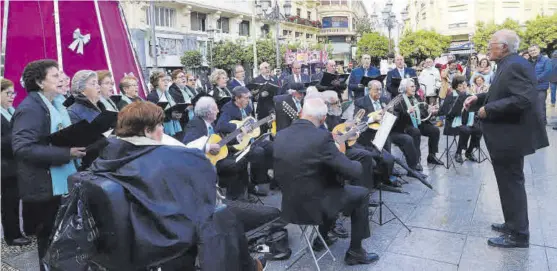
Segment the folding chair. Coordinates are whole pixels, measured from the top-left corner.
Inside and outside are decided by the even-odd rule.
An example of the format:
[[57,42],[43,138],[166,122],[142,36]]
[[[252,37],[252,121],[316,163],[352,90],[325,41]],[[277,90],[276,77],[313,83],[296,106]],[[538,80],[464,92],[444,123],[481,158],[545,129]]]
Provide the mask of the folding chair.
[[[445,157],[446,161],[444,165],[443,165],[446,169],[450,168],[452,163],[453,168],[458,172],[456,168],[456,163],[455,165],[454,159],[450,153],[450,151],[453,146],[458,144],[457,141],[457,135],[446,135],[445,133],[446,143],[446,147],[440,157],[446,156]],[[450,143],[449,142],[449,137],[453,137]]]
[[[303,225],[297,224],[302,232],[300,238],[305,240],[305,242],[300,249],[300,250],[293,255],[294,260],[286,266],[285,270],[290,269],[306,252],[306,248],[310,251],[315,265],[318,271],[320,271],[320,268],[318,262],[320,260],[328,253],[335,262],[336,260],[318,229],[318,225]],[[313,241],[317,236],[324,245],[326,250],[321,256],[317,257],[312,247]],[[315,238],[315,234],[317,235]]]

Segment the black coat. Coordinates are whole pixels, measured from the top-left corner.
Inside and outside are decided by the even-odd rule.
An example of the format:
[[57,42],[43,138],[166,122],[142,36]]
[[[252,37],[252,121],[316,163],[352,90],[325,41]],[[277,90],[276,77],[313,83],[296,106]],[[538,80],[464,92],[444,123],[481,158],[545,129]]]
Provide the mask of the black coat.
[[[396,115],[397,119],[392,129],[393,132],[404,133],[407,127],[413,126],[410,115],[408,112],[408,108],[404,100],[400,100],[402,101],[393,107],[394,111],[394,115]],[[420,113],[422,118],[428,115],[426,110],[422,107],[420,107]],[[415,96],[417,102],[421,102],[420,98],[417,96]],[[422,121],[422,123],[431,121],[427,120],[426,121]],[[405,94],[398,94],[401,95],[407,95]]]
[[99,101],[96,106],[85,96],[82,94],[80,94],[75,97],[75,101],[67,110],[72,124],[76,123],[82,120],[86,120],[91,123],[100,113],[106,111],[104,104]]
[[[460,131],[460,127],[452,127],[452,125],[454,118],[460,115],[462,119],[462,124],[466,125],[468,121],[470,111],[462,111],[464,100],[469,96],[465,93],[460,93],[456,97],[451,94],[447,95],[443,104],[439,111],[438,115],[446,116],[445,121],[443,134],[448,135],[458,135]],[[477,119],[477,112],[475,115],[474,127],[480,128]]]
[[[261,95],[257,95],[257,110],[258,118],[263,118],[269,115],[270,112],[274,110],[273,97],[275,96],[279,93],[275,93],[275,95],[273,96],[270,95],[266,97],[262,97]],[[252,82],[252,83],[263,84],[267,82],[269,82],[278,86],[279,84],[278,80],[274,77],[270,75],[269,80],[267,80],[261,75],[257,76]]]
[[[228,134],[234,132],[238,127],[234,124],[230,123],[231,120],[242,120],[242,115],[241,110],[237,107],[235,103],[231,101],[227,102],[222,108],[221,113],[216,125],[215,129],[215,133]],[[244,110],[247,116],[249,116],[252,114],[253,110],[249,104]]]
[[479,94],[476,104],[480,106],[485,104],[487,118],[482,121],[481,126],[487,148],[493,158],[503,158],[509,155],[526,155],[534,153],[536,150],[549,145],[546,129],[540,115],[536,113],[542,105],[538,103],[536,88],[537,81],[534,69],[528,61],[516,54],[512,54],[501,59],[497,64],[498,68],[488,93]]
[[41,201],[51,198],[53,193],[50,172],[50,166],[59,166],[68,163],[71,159],[70,152],[70,148],[64,147],[51,146],[46,138],[50,135],[50,114],[46,104],[42,100],[37,92],[30,92],[28,95],[17,108],[12,119],[12,144],[15,158],[17,162],[18,184],[21,198],[25,201]]
[[14,158],[12,146],[12,128],[10,122],[2,114],[1,119],[1,176],[2,182],[12,180],[16,177],[16,164]]
[[[129,104],[129,103],[122,99],[117,105],[119,111],[121,111],[125,106]],[[128,97],[132,102],[137,101],[142,101],[143,99],[141,97],[137,96],[138,97],[134,98],[133,99]],[[124,95],[126,94],[121,94]]]
[[198,139],[203,136],[207,136],[208,134],[207,125],[206,125],[204,120],[197,116],[188,122],[188,123],[186,127],[184,137],[182,141],[186,145],[191,142]]
[[276,96],[273,98],[275,106],[276,120],[276,128],[277,132],[287,127],[292,123],[293,119],[285,110],[282,104],[284,102],[285,102],[290,105],[292,109],[296,110],[296,106],[293,100],[293,96],[289,94],[284,94],[286,95],[280,95]]
[[293,122],[291,126],[278,133],[274,141],[274,166],[275,178],[281,187],[283,196],[282,201],[282,214],[286,221],[299,224],[321,224],[323,220],[323,214],[330,218],[335,217],[342,206],[338,204],[338,200],[343,192],[342,184],[336,176],[340,175],[348,179],[359,179],[362,173],[362,167],[359,162],[351,161],[337,149],[330,132],[316,127],[307,120],[298,120]]

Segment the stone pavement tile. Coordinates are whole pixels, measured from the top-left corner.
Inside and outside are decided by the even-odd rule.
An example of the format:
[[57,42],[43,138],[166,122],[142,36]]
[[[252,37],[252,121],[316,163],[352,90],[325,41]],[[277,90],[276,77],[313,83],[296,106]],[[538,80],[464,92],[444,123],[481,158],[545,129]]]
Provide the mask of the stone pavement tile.
[[552,271],[557,271],[557,249],[553,248],[547,248],[547,247],[545,248],[548,261],[549,270]]
[[[395,215],[400,218],[403,222],[407,222],[412,215],[416,208],[415,204],[402,203],[396,202],[388,202],[384,200],[385,204],[382,208],[382,219],[384,223],[394,217]],[[370,216],[372,221],[379,223],[379,213],[380,211],[378,207],[376,208],[370,208]],[[392,213],[386,208],[389,207]],[[389,223],[385,225],[390,225],[390,223]]]
[[473,215],[475,202],[459,201],[448,201],[444,204],[439,204],[435,203],[429,204],[420,204],[409,221],[409,224],[416,227],[453,232],[462,232],[468,228]]
[[531,245],[530,248],[525,248],[507,249],[491,247],[487,245],[487,240],[483,238],[468,236],[459,266],[459,270],[490,271],[506,271],[510,270],[523,271],[529,270],[536,271],[541,271],[548,270],[548,265],[544,247]]
[[473,217],[473,220],[492,221],[503,221],[503,216],[497,186],[492,184],[484,184],[481,188],[476,206]]
[[440,205],[444,204],[449,201],[452,202],[456,201],[471,202],[475,204],[479,193],[481,184],[479,182],[467,180],[462,178],[453,178],[440,181],[438,181],[433,185],[435,190],[428,190],[420,203],[421,204],[435,204]]
[[20,254],[14,255],[8,258],[3,260],[7,264],[16,269],[17,270],[27,271],[28,270],[39,270],[38,260],[38,252],[37,250],[33,250],[31,251],[27,251],[23,252]]
[[378,262],[367,270],[377,270],[410,271],[446,271],[457,270],[457,265],[446,263],[436,261],[427,259],[420,258],[388,252],[378,261]]
[[[407,178],[409,183],[402,186],[402,190],[409,193],[408,194],[404,193],[400,193],[390,192],[383,191],[383,201],[390,203],[395,202],[397,203],[416,204],[424,197],[425,191],[429,189],[423,184],[419,181],[411,178]],[[372,199],[379,199],[379,192],[375,191],[372,195]]]
[[459,234],[426,229],[416,228],[412,228],[412,232],[410,233],[401,230],[397,237],[389,247],[387,252],[390,252],[428,259],[453,264],[458,264],[465,242],[466,236]]
[[557,204],[557,200],[540,200],[539,202],[540,222],[543,233],[545,245],[549,247],[557,248],[557,210],[555,209],[557,205],[548,205],[551,204]]

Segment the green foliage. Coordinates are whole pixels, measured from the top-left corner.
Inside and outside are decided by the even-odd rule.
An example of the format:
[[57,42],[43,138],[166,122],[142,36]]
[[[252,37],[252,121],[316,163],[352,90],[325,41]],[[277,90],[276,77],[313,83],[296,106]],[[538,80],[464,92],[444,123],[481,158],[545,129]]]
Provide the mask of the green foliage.
[[[509,18],[507,18],[503,23],[498,25],[493,22],[486,23],[481,21],[476,24],[476,30],[472,39],[476,51],[480,53],[486,53],[488,44],[491,37],[496,31],[503,29],[508,29],[516,31],[520,38],[523,38],[524,34],[518,22]],[[521,43],[520,48],[521,50],[527,47],[526,43]]]
[[[268,62],[272,67],[276,66],[276,44],[273,39],[263,39],[257,41],[257,63],[260,64],[263,62]],[[281,45],[280,51],[281,65],[284,61],[284,55],[286,51],[286,47]]]
[[222,69],[227,70],[231,70],[235,65],[239,64],[243,64],[247,57],[246,55],[247,53],[246,47],[243,40],[239,40],[235,42],[229,41],[222,41],[215,43],[212,51],[212,55],[213,67]]
[[200,67],[202,63],[202,53],[196,50],[191,50],[193,51],[188,51],[184,52],[184,55],[180,58],[181,64],[187,69],[185,70],[194,69]]
[[332,56],[333,52],[333,46],[329,43],[315,43],[317,44],[313,44],[310,49],[313,50],[324,50],[329,54],[327,55]]
[[420,30],[416,32],[406,32],[399,43],[399,49],[401,54],[407,58],[415,58],[418,62],[424,60],[429,57],[437,57],[447,50],[450,45],[451,37],[444,36],[434,31]]
[[538,16],[536,19],[526,22],[526,30],[524,33],[524,46],[535,44],[539,45],[546,54],[550,54],[557,49],[557,12],[551,16]]
[[371,20],[368,16],[362,17],[358,17],[358,15],[355,19],[355,31],[361,36],[362,36],[367,33],[370,33],[374,31],[374,26]]
[[377,63],[379,59],[384,58],[389,52],[389,39],[377,32],[369,32],[371,33],[366,33],[362,35],[361,39],[357,43],[358,48],[357,51],[357,59],[361,59],[361,55],[365,54],[369,54],[372,59],[372,63]]

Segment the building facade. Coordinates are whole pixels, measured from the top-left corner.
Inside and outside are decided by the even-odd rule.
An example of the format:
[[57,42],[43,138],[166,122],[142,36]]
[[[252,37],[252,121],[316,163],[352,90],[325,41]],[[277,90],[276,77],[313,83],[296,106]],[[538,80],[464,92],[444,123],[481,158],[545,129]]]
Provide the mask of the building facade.
[[[185,51],[198,50],[203,54],[203,66],[208,66],[208,45],[212,42],[218,42],[222,40],[228,40],[235,41],[241,39],[248,44],[252,44],[255,40],[275,34],[269,30],[274,28],[255,17],[255,2],[250,0],[222,0],[218,1],[204,0],[177,0],[173,1],[155,1],[155,20],[157,59],[157,68],[169,70],[183,67],[179,59]],[[151,46],[153,41],[151,27],[150,6],[148,1],[121,1],[122,6],[137,54],[145,76],[153,68],[155,59],[151,51]]]
[[409,0],[406,8],[408,15],[406,22],[406,28],[412,31],[423,30],[434,30],[443,35],[451,36],[453,40],[452,48],[458,53],[468,53],[473,49],[468,42],[474,33],[477,21],[492,22],[499,24],[510,18],[519,22],[519,24],[524,25],[526,21],[533,19],[538,15],[549,15],[554,14],[557,10],[557,0]]
[[357,39],[357,35],[355,27],[355,22],[357,18],[368,16],[368,12],[362,0],[320,0],[320,4],[317,8],[318,14],[322,27],[318,35],[318,43],[330,43],[333,48],[333,55],[328,57],[340,64],[347,65],[352,59],[352,51]]
[[[318,15],[317,6],[319,5],[319,1],[315,0],[295,0],[291,2],[292,7],[290,16],[286,17],[280,24],[280,38],[283,42],[283,44],[294,43],[299,44],[303,48],[311,48],[311,46],[316,44],[318,40],[317,38],[321,24]],[[279,0],[279,4],[282,14],[284,14],[283,8],[284,0]]]

